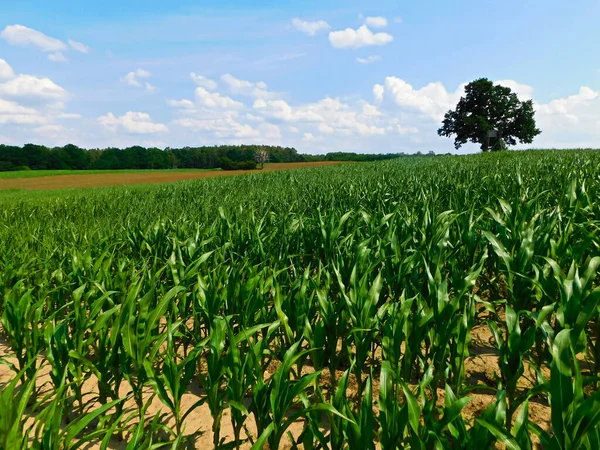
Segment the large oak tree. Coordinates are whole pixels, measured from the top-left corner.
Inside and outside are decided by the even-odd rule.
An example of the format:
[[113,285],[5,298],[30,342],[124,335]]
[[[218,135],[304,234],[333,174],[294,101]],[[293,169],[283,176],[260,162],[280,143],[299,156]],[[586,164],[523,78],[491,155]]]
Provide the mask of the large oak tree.
[[542,132],[536,127],[532,100],[520,101],[517,96],[510,88],[495,84],[484,77],[473,81],[465,86],[465,96],[460,99],[455,110],[451,110],[446,113],[442,126],[438,131],[438,135],[448,137],[455,136],[455,148],[458,149],[469,141],[480,145],[483,151],[489,151],[487,137],[488,131],[498,130],[500,138],[500,145],[494,146],[493,150],[503,149],[505,146],[516,145],[517,141],[521,143],[530,143]]

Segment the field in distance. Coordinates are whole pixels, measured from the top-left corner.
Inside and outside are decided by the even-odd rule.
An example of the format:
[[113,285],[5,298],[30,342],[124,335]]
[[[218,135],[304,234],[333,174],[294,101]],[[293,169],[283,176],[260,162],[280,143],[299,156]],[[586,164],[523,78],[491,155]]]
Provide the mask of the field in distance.
[[[0,189],[53,190],[57,189],[102,187],[141,184],[167,183],[185,180],[230,176],[251,173],[260,173],[260,170],[246,170],[226,171],[219,169],[169,169],[164,170],[48,170],[8,172],[0,172]],[[343,163],[335,161],[315,162],[281,163],[266,164],[262,172],[269,172],[283,170],[328,166]]]

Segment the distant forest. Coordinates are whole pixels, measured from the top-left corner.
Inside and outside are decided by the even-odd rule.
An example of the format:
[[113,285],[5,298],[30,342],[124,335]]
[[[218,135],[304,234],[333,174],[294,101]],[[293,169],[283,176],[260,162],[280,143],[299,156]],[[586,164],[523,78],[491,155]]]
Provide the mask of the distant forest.
[[230,145],[206,147],[192,147],[159,149],[136,146],[123,149],[114,148],[86,150],[71,144],[61,147],[50,148],[32,143],[21,146],[0,145],[0,171],[29,170],[105,170],[128,169],[169,169],[182,168],[240,170],[248,170],[257,168],[254,156],[259,149],[267,150],[269,154],[269,162],[277,163],[286,162],[341,161],[372,161],[396,158],[408,155],[398,154],[364,154],[337,152],[320,155],[307,155],[299,154],[296,149],[287,147],[246,145],[234,146]]

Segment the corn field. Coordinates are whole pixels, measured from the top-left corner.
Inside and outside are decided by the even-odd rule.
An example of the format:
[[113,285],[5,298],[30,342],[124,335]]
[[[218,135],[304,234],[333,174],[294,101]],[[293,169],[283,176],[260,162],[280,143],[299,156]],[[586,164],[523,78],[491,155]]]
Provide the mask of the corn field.
[[36,193],[0,192],[0,308],[4,377],[0,390],[0,449],[154,448],[455,449],[600,449],[600,320],[600,151],[531,151],[456,157],[416,158],[143,187]]

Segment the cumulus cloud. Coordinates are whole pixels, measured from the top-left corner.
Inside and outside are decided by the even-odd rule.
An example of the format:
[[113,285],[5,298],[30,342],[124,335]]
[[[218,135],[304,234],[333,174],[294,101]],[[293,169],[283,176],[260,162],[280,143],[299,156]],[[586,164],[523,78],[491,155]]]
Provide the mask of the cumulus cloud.
[[192,101],[185,99],[181,99],[183,100],[168,100],[168,104],[173,107],[182,109],[193,110],[195,109],[195,105]]
[[529,100],[533,98],[533,87],[523,84],[517,82],[513,80],[501,80],[494,83],[509,88],[515,93],[516,93],[520,100],[523,101]]
[[196,101],[202,106],[208,108],[233,109],[239,109],[243,108],[243,104],[230,98],[230,97],[222,95],[216,92],[210,92],[202,87],[197,87],[195,91]]
[[56,124],[48,124],[50,125],[45,125],[35,128],[34,131],[39,134],[53,136],[55,136],[65,131],[65,129],[63,126]]
[[135,87],[144,88],[149,92],[156,92],[157,88],[146,81],[142,81],[143,79],[147,79],[151,77],[151,72],[143,69],[138,69],[135,71],[129,72],[128,74],[121,78],[121,82],[127,85]]
[[[580,88],[578,93],[565,98],[553,100],[546,104],[540,104],[537,108],[540,113],[548,115],[559,115],[568,116],[579,111],[579,112],[590,107],[597,106],[596,102],[591,102],[594,100],[598,100],[600,93],[586,86]],[[596,112],[600,112],[595,108],[591,108]]]
[[373,55],[372,55],[365,58],[359,58],[361,57],[356,58],[356,61],[361,64],[373,64],[382,60],[381,56]]
[[308,133],[304,133],[303,138],[302,140],[306,142],[313,142],[324,139],[321,137],[315,137],[312,133],[306,132]]
[[388,23],[388,22],[387,18],[380,16],[376,16],[378,17],[367,17],[365,20],[366,25],[367,25],[373,28],[383,28],[387,27]]
[[400,125],[397,125],[397,131],[402,135],[413,134],[417,134],[419,133],[419,129],[415,127],[404,127]]
[[302,20],[298,18],[293,18],[292,23],[297,30],[302,32],[310,36],[314,36],[321,31],[325,31],[331,28],[329,24],[325,21],[321,20],[317,21],[308,21]]
[[255,122],[264,122],[265,120],[263,117],[248,113],[245,116],[246,119]]
[[134,112],[130,111],[121,116],[117,117],[111,112],[104,116],[98,117],[98,122],[105,128],[110,131],[115,132],[122,130],[129,133],[136,134],[145,134],[164,133],[169,131],[167,127],[164,124],[153,122],[149,114],[140,112]]
[[221,76],[221,80],[228,88],[232,93],[240,95],[250,96],[258,98],[266,98],[272,95],[268,92],[268,88],[267,84],[261,81],[257,82],[253,82],[239,79],[230,74],[225,74]]
[[82,116],[80,114],[74,113],[61,113],[56,117],[59,119],[81,119]]
[[376,117],[381,116],[382,112],[375,106],[365,102],[363,105],[363,115],[367,116]]
[[67,92],[48,78],[39,78],[29,75],[21,74],[3,83],[0,83],[0,95],[12,97],[35,97],[47,99],[63,99],[67,97]]
[[[448,93],[442,83],[438,82],[431,83],[420,89],[415,89],[405,81],[396,77],[387,77],[385,80],[385,86],[384,91],[389,94],[398,106],[419,111],[432,120],[441,121],[445,113],[450,109],[455,106],[461,96],[464,92],[464,84],[454,93]],[[374,92],[376,96],[380,91],[383,96],[382,88],[377,88],[379,92]]]
[[72,40],[68,40],[68,44],[72,47],[71,48],[81,53],[87,54],[88,53],[90,49],[84,44],[83,43]]
[[196,73],[192,72],[190,75],[191,79],[200,87],[201,87],[210,91],[214,91],[218,88],[218,84],[215,81],[205,77],[201,75],[197,75]]
[[142,84],[139,79],[142,78],[149,78],[151,75],[151,73],[145,70],[141,69],[137,69],[136,71],[130,72],[128,74],[121,78],[121,82],[128,85],[138,87],[142,87]]
[[322,116],[313,111],[308,107],[293,108],[285,100],[267,100],[259,99],[255,101],[253,106],[257,111],[262,113],[269,117],[288,122],[304,121],[307,122],[316,122],[325,120]]
[[393,42],[393,36],[387,33],[380,32],[378,33],[373,33],[366,25],[362,25],[359,29],[355,30],[351,28],[339,31],[333,31],[329,33],[329,39],[332,46],[336,48],[349,48],[353,49],[371,46],[381,46]]
[[0,99],[0,124],[43,124],[48,120],[40,114],[36,109],[22,106],[15,102],[6,100]]
[[35,47],[45,52],[58,52],[66,50],[67,46],[62,41],[48,36],[41,32],[18,24],[6,26],[0,35],[5,41],[12,45],[27,47]]
[[257,111],[268,117],[282,121],[315,125],[323,133],[337,133],[348,136],[353,134],[364,136],[370,135],[385,134],[385,129],[374,122],[378,114],[375,107],[358,109],[351,106],[337,99],[327,97],[317,102],[294,107],[282,100],[267,101],[260,99],[255,101],[254,106]]
[[14,78],[15,74],[12,68],[5,60],[0,58],[0,79],[7,79]]
[[240,142],[259,142],[280,143],[281,139],[281,132],[279,127],[275,124],[261,123],[257,126],[253,126],[242,122],[238,111],[224,111],[202,110],[193,116],[179,119],[174,121],[174,124],[188,129],[194,131],[207,133],[216,138],[223,139],[233,139]]
[[[64,113],[65,103],[69,96],[66,90],[48,78],[41,78],[25,74],[16,75],[11,67],[4,60],[0,60],[0,125],[9,126],[12,133],[17,133],[21,129],[28,140],[31,132],[42,133],[46,130],[44,136],[55,138],[58,134],[60,125],[55,122],[62,119],[79,117],[78,115]],[[29,127],[38,126],[34,129]]]
[[384,86],[379,84],[375,84],[373,88],[373,95],[375,99],[378,103],[382,101],[383,100],[384,90]]
[[544,104],[533,104],[536,111],[537,126],[542,130],[542,135],[536,139],[536,146],[553,147],[596,147],[600,139],[600,91],[596,91],[583,85],[576,94],[556,99]]

